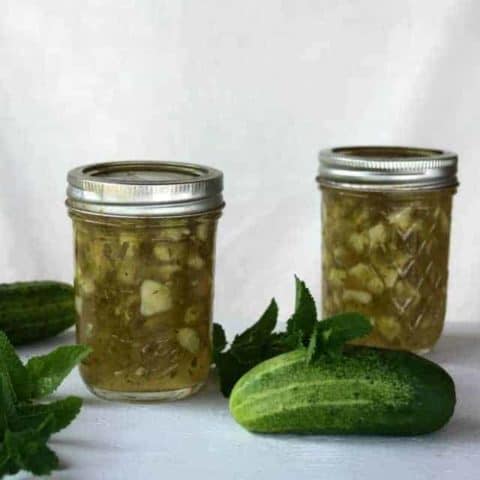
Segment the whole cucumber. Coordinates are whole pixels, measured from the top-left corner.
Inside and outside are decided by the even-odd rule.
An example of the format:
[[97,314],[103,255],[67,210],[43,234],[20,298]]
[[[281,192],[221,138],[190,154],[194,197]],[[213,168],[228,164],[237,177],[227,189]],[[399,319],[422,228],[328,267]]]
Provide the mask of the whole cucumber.
[[273,358],[258,365],[243,376],[234,387],[230,399],[230,411],[237,422],[250,431],[268,433],[367,434],[390,435],[413,435],[429,433],[444,426],[453,414],[456,399],[453,380],[441,367],[426,359],[412,353],[363,347],[351,347],[338,358],[323,357],[313,364],[306,364],[307,353],[305,349],[296,350]]
[[3,330],[14,345],[20,345],[54,336],[73,325],[75,321],[74,294],[72,285],[54,281],[33,281],[31,282],[21,282],[6,284],[0,284],[0,330]]

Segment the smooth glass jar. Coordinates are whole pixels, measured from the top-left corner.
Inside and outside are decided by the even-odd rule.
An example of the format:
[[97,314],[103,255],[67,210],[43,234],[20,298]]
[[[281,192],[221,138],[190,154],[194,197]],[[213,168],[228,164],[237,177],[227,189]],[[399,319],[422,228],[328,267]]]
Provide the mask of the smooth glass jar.
[[359,342],[368,345],[425,352],[432,348],[440,336],[443,328],[446,308],[449,246],[452,200],[456,187],[456,155],[435,150],[394,147],[346,147],[321,152],[319,182],[322,193],[322,294],[324,316],[350,311],[357,311],[369,317],[374,327],[372,334]]
[[216,224],[223,206],[221,173],[207,167],[156,162],[116,162],[77,169],[69,173],[68,207],[73,222],[75,249],[75,299],[77,314],[77,342],[91,346],[93,351],[80,367],[82,378],[91,391],[102,398],[124,400],[165,400],[182,398],[198,391],[208,378],[211,360],[211,335]]

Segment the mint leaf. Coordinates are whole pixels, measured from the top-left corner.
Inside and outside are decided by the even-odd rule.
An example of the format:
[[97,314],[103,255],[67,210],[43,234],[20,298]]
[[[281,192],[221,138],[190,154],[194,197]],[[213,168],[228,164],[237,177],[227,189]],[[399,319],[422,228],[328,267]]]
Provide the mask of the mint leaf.
[[232,343],[230,351],[232,355],[236,358],[239,363],[248,365],[255,364],[269,357],[268,352],[268,347],[272,332],[276,325],[278,314],[278,306],[273,298],[269,305],[258,321],[254,325],[235,337]]
[[58,457],[45,445],[51,435],[66,427],[77,415],[83,402],[78,397],[72,397],[46,404],[30,403],[33,398],[46,395],[54,391],[63,379],[79,361],[87,356],[91,348],[79,345],[61,347],[47,355],[31,358],[25,367],[5,335],[0,333],[0,476],[16,473],[21,470],[27,470],[37,475],[46,475],[58,466]]
[[21,431],[14,431],[7,429],[4,433],[3,443],[0,448],[0,476],[8,474],[14,474],[22,470],[28,470],[37,475],[41,475],[50,473],[52,469],[57,468],[58,464],[58,460],[56,456],[46,445],[49,436],[48,431],[53,420],[51,416],[47,416],[44,421],[34,428]]
[[15,405],[16,399],[10,379],[6,368],[4,364],[0,362],[0,435],[3,435],[8,428],[10,421],[15,418],[17,414]]
[[218,375],[220,386],[220,390],[225,397],[229,396],[235,384],[240,377],[254,366],[254,364],[241,364],[238,360],[229,350],[227,352],[219,354],[216,360],[216,368]]
[[12,432],[8,429],[5,433],[4,442],[1,449],[0,456],[2,460],[2,475],[16,473],[21,470],[27,470],[36,475],[46,475],[58,467],[59,462],[55,453],[47,447],[45,438],[40,427],[36,430],[27,430],[20,432]]
[[222,352],[225,348],[227,344],[226,336],[223,328],[220,324],[214,323],[213,326],[213,332],[212,336],[213,350],[214,358],[216,354],[217,354]]
[[18,400],[26,400],[30,398],[31,388],[31,384],[28,371],[22,363],[15,350],[9,341],[5,333],[0,331],[0,361],[6,367],[11,384]]
[[326,319],[318,323],[318,327],[323,339],[326,352],[332,355],[337,355],[341,353],[344,344],[352,340],[366,336],[371,332],[372,326],[368,318],[361,314],[353,312],[348,313],[343,313]]
[[315,326],[311,335],[307,349],[307,363],[309,364],[315,361],[318,357],[321,350],[321,346],[319,349],[318,340],[319,335],[318,331],[318,327],[316,326]]
[[268,348],[270,355],[270,357],[294,350],[299,347],[300,336],[289,335],[285,332],[277,332],[271,334],[268,343]]
[[219,324],[216,330],[214,325],[214,359],[217,369],[221,390],[224,395],[228,396],[237,380],[246,372],[262,361],[276,355],[284,350],[283,342],[284,338],[272,333],[276,325],[278,314],[278,307],[276,302],[273,298],[269,305],[258,321],[241,334],[235,337],[228,351],[223,352],[227,343],[223,329]]
[[345,343],[358,338],[368,335],[372,330],[372,326],[368,318],[358,313],[345,313],[336,315],[318,322],[315,327],[309,341],[307,353],[307,362],[310,363],[316,360],[323,354],[334,357],[341,355]]
[[48,436],[61,430],[68,426],[78,414],[82,405],[82,401],[79,397],[69,396],[67,398],[46,404],[36,404],[22,405],[18,407],[18,416],[16,420],[12,425],[14,430],[37,429],[47,418],[51,418],[50,423],[43,430],[44,434],[48,434]]
[[315,302],[310,292],[305,283],[295,276],[296,295],[295,300],[295,311],[287,322],[287,333],[291,338],[290,344],[292,345],[298,342],[299,338],[302,344],[306,344],[312,333],[317,319],[317,314]]
[[269,305],[258,321],[254,325],[235,337],[231,347],[237,347],[249,344],[249,345],[256,344],[263,342],[270,336],[276,325],[278,314],[278,307],[275,299],[272,299]]
[[53,392],[76,365],[90,353],[91,348],[83,345],[72,345],[70,346],[62,346],[49,353],[49,354],[32,358],[28,361],[26,367],[30,376],[32,384],[32,398],[40,398]]
[[3,443],[0,447],[0,478],[6,475],[11,475],[17,473],[20,469],[14,465],[11,461],[10,457]]

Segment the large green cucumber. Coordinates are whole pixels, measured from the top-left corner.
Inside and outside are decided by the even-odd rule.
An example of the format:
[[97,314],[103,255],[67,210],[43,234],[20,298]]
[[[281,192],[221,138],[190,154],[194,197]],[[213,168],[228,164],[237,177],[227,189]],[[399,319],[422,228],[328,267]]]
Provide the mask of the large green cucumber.
[[3,330],[14,345],[19,345],[54,336],[74,324],[75,320],[74,297],[73,288],[70,284],[52,281],[35,281],[33,282],[20,282],[8,284],[0,284],[0,330]]
[[258,365],[247,373],[236,383],[230,398],[230,410],[237,422],[250,431],[269,433],[367,434],[392,435],[414,435],[432,432],[442,427],[452,416],[456,400],[454,384],[448,373],[435,363],[411,353],[362,347],[351,347],[338,358],[323,357],[313,364],[307,365],[305,348],[277,356]]

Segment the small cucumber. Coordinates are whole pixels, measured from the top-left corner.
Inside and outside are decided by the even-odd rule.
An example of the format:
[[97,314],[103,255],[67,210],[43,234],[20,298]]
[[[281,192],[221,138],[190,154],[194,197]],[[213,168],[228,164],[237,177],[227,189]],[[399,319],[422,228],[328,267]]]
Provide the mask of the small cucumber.
[[35,281],[31,282],[20,282],[8,284],[0,284],[0,329],[5,332],[12,344],[19,345],[50,337],[60,333],[74,324],[75,320],[74,295],[72,286],[68,284],[54,281]]
[[301,349],[277,356],[258,365],[247,373],[236,383],[230,398],[230,411],[237,422],[250,431],[268,433],[368,434],[389,435],[414,435],[432,432],[442,427],[452,416],[456,400],[454,384],[448,373],[435,363],[411,353],[363,347],[350,347],[341,356],[334,358],[325,356],[308,366],[306,349]]

